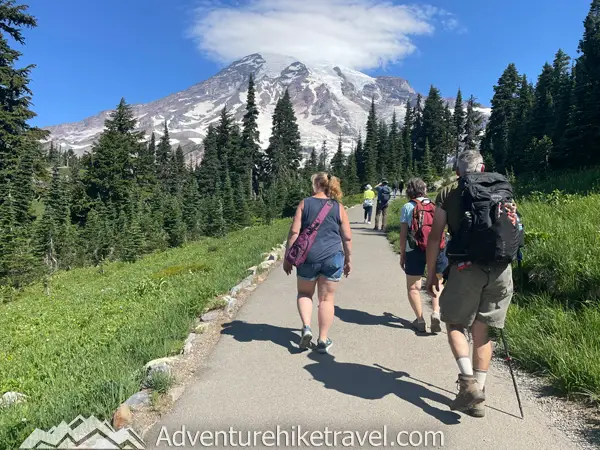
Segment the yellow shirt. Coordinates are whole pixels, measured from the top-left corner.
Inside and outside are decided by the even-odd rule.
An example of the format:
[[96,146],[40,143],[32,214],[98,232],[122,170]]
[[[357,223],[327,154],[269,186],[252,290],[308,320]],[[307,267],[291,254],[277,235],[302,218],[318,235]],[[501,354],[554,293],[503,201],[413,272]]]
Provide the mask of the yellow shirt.
[[367,200],[371,200],[375,198],[375,192],[372,190],[366,190],[364,193],[364,199]]

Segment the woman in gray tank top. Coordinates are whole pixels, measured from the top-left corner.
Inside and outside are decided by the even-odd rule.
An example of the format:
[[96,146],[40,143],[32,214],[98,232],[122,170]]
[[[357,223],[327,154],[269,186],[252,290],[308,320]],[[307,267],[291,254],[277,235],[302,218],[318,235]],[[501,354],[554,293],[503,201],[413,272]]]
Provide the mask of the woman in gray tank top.
[[[297,301],[298,309],[303,326],[301,339],[299,344],[300,348],[308,348],[312,340],[311,320],[313,307],[313,298],[316,288],[318,292],[319,305],[318,312],[319,334],[317,342],[317,350],[322,353],[327,353],[333,344],[328,334],[334,318],[334,299],[336,288],[343,274],[347,277],[351,271],[351,229],[346,211],[340,202],[342,195],[339,178],[324,173],[319,173],[312,176],[313,191],[314,195],[301,201],[297,208],[288,239],[288,249],[294,243],[301,232],[312,224],[325,204],[332,199],[334,204],[319,229],[315,240],[304,263],[297,268],[297,286],[298,290]],[[292,271],[292,265],[284,260],[284,270],[289,276]]]

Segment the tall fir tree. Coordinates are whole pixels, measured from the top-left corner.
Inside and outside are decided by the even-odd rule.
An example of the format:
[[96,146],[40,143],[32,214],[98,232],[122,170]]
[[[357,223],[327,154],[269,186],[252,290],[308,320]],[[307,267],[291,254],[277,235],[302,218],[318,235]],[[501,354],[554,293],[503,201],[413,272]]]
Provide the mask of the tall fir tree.
[[247,168],[247,181],[249,185],[247,193],[249,196],[252,192],[253,197],[257,196],[259,192],[260,167],[262,162],[259,131],[257,122],[259,113],[256,103],[254,78],[251,73],[249,80],[246,107],[246,112],[243,118],[242,147],[243,152],[244,164]]
[[419,92],[417,96],[416,102],[412,112],[412,127],[411,131],[412,147],[412,159],[415,161],[420,161],[422,160],[425,148],[425,139],[423,119],[423,103],[422,96]]
[[350,153],[347,159],[342,180],[342,185],[343,189],[346,194],[353,194],[359,192],[360,188],[360,182],[358,174],[356,161],[357,161],[356,155],[355,151]]
[[85,182],[88,194],[93,200],[98,198],[107,203],[113,203],[118,210],[128,202],[130,192],[134,181],[133,156],[137,153],[142,135],[135,132],[136,122],[132,109],[122,98],[117,109],[111,113],[109,118],[105,122],[105,129],[92,149],[90,164],[86,173]]
[[494,95],[491,102],[492,106],[492,112],[487,127],[487,131],[482,146],[482,151],[485,157],[491,158],[496,170],[504,172],[506,165],[506,161],[509,150],[509,139],[511,126],[513,122],[518,102],[518,95],[521,79],[515,65],[511,63],[507,67],[495,86],[494,87]]
[[453,116],[454,124],[455,143],[456,158],[458,158],[459,153],[462,151],[464,143],[465,127],[465,123],[466,119],[463,104],[463,99],[461,89],[459,88],[456,98],[454,112]]
[[368,174],[367,167],[368,159],[365,148],[363,144],[362,134],[359,130],[359,135],[357,139],[356,149],[354,153],[356,162],[357,170],[357,174],[361,183],[364,184],[368,183]]
[[287,89],[284,95],[277,103],[272,119],[273,123],[269,146],[266,153],[266,157],[268,169],[269,184],[277,184],[280,180],[291,179],[295,179],[301,159],[301,154],[300,135],[289,92]]
[[[378,120],[376,110],[375,102],[373,97],[371,104],[371,106],[367,121],[366,130],[366,135],[362,150],[363,159],[359,164],[359,170],[365,170],[360,174],[364,177],[361,180],[362,183],[373,183],[378,177],[377,171],[378,149]],[[357,149],[357,155],[360,155]]]
[[222,170],[218,152],[217,141],[217,132],[213,125],[209,125],[206,136],[203,142],[204,152],[203,158],[200,166],[196,173],[198,184],[200,191],[204,197],[214,197],[221,191],[221,187],[220,183]]
[[556,168],[563,167],[565,162],[564,156],[567,152],[564,143],[566,136],[571,106],[572,105],[573,81],[570,71],[571,58],[563,51],[559,49],[555,55],[553,64],[552,83],[551,89],[553,101],[554,110],[553,114],[555,119],[552,130],[551,137],[553,144],[553,153],[549,158],[550,165]]
[[433,167],[437,173],[441,173],[446,164],[447,156],[447,145],[446,134],[447,126],[445,120],[445,106],[444,101],[438,89],[432,85],[431,87],[423,109],[423,134],[425,140],[429,142]]
[[391,147],[389,139],[389,134],[387,125],[383,119],[378,122],[377,135],[377,155],[376,166],[378,178],[386,178],[394,172],[390,173],[390,165],[389,167],[390,159]]
[[163,133],[159,141],[159,143],[156,149],[156,164],[157,178],[165,190],[166,191],[171,177],[170,170],[171,163],[170,165],[172,149],[170,142],[170,136],[166,120],[164,126]]
[[155,135],[153,132],[147,145],[141,144],[140,149],[136,163],[136,178],[139,186],[148,191],[151,191],[152,187],[156,182],[157,169],[156,166],[156,146]]
[[535,97],[534,106],[532,111],[530,129],[533,137],[540,139],[544,136],[551,135],[555,121],[554,114],[554,100],[552,95],[553,75],[554,68],[547,62],[543,67],[542,72],[539,76],[535,89]]
[[517,103],[513,122],[510,127],[509,134],[509,151],[506,157],[506,168],[511,170],[517,174],[528,167],[526,163],[526,149],[530,142],[532,134],[531,127],[531,117],[535,100],[533,88],[527,79],[527,75],[523,75],[521,80]]
[[344,174],[345,160],[345,156],[343,150],[343,145],[342,134],[340,133],[338,140],[338,145],[337,150],[332,158],[331,163],[331,171],[333,175],[341,179],[343,178]]
[[327,143],[325,139],[323,142],[319,153],[317,169],[319,172],[323,172],[327,171],[328,167],[327,168],[328,158],[328,152]]
[[434,164],[432,161],[432,152],[430,151],[430,147],[428,138],[426,138],[425,149],[423,159],[420,165],[420,173],[421,177],[429,187],[435,179],[435,171]]
[[317,152],[315,147],[312,147],[309,155],[305,163],[304,170],[304,178],[309,179],[313,174],[317,172],[319,162]]
[[479,147],[479,143],[481,140],[481,135],[483,131],[483,115],[476,108],[479,106],[472,94],[467,103],[467,108],[465,118],[464,135],[463,142],[465,150],[477,150]]
[[402,129],[402,139],[404,146],[404,153],[405,169],[408,175],[410,173],[413,167],[413,147],[414,149],[413,143],[414,111],[408,99],[407,101],[405,109],[405,114],[404,123]]

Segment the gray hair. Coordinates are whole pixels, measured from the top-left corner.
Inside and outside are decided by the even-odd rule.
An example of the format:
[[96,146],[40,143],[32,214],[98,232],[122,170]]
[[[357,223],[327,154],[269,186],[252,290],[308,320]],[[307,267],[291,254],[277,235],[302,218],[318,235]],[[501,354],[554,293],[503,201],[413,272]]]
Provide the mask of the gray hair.
[[411,178],[408,182],[406,189],[407,198],[412,199],[426,196],[427,192],[427,186],[425,182],[420,178]]
[[473,173],[479,171],[479,170],[483,164],[483,158],[480,152],[475,150],[466,150],[459,154],[457,163],[457,167],[459,175],[463,176],[469,173]]

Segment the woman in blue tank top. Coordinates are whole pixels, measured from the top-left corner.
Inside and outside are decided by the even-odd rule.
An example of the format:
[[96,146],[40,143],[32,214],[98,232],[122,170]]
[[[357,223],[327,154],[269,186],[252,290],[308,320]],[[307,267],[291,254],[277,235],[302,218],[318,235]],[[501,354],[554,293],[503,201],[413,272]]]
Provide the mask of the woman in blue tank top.
[[[318,312],[319,334],[317,345],[317,351],[327,354],[333,343],[327,334],[334,320],[334,299],[336,288],[343,274],[347,277],[351,271],[351,230],[347,214],[340,202],[342,195],[339,178],[324,173],[319,173],[312,176],[312,182],[314,195],[301,201],[297,208],[288,239],[287,248],[291,247],[301,232],[312,224],[323,207],[329,200],[333,200],[334,204],[319,229],[315,240],[304,263],[297,268],[297,286],[298,290],[297,301],[298,309],[303,325],[299,348],[308,348],[312,340],[311,321],[315,288],[318,292],[319,305]],[[284,271],[289,275],[292,271],[292,265],[284,260]]]

